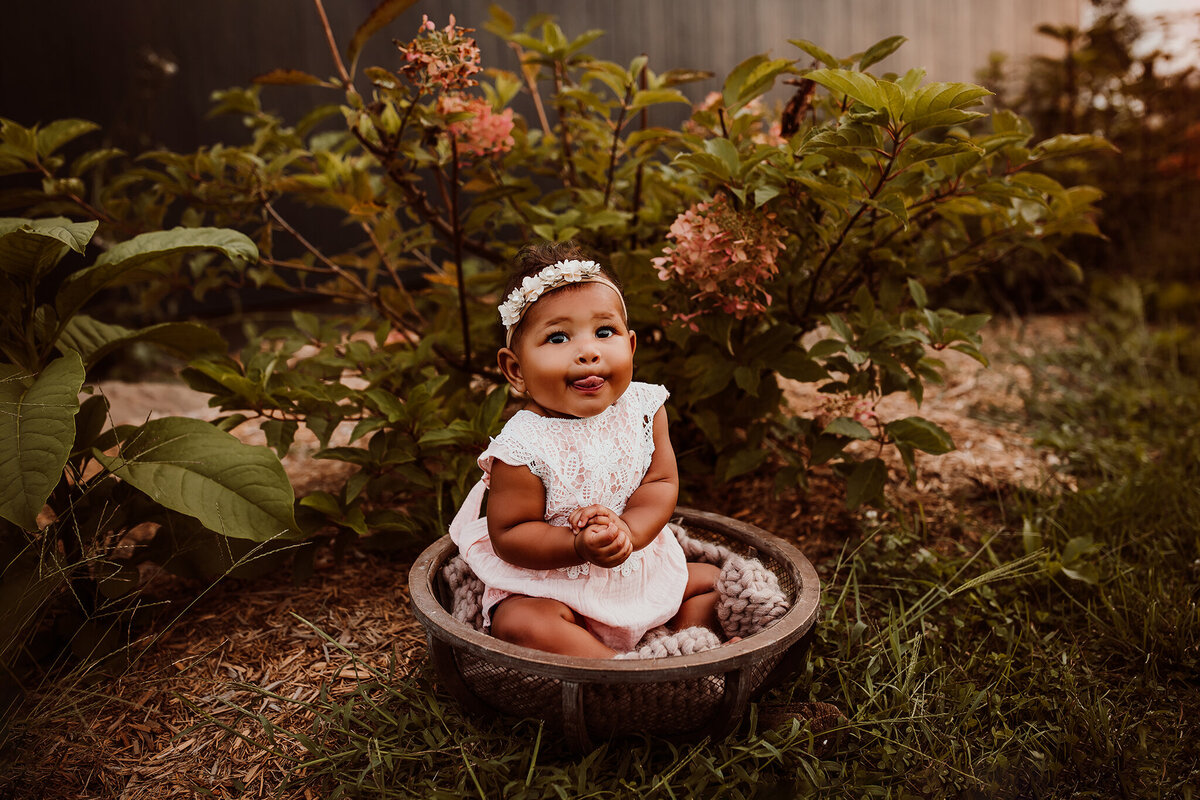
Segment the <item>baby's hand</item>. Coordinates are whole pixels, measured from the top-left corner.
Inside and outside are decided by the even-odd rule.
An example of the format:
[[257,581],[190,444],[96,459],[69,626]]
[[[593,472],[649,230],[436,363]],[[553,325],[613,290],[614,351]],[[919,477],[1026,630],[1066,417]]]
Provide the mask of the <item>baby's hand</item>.
[[633,551],[632,541],[627,527],[618,516],[613,520],[604,520],[598,519],[576,534],[575,547],[577,555],[589,562],[601,567],[610,568],[620,565],[628,558]]
[[573,532],[579,532],[590,524],[603,521],[608,522],[618,520],[619,516],[608,507],[596,504],[579,508],[570,514],[568,521]]

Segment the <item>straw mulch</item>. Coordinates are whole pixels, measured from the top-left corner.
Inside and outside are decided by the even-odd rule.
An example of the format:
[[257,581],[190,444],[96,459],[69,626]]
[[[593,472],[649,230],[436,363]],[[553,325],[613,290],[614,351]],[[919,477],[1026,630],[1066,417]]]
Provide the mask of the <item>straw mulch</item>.
[[[325,553],[312,577],[296,585],[288,575],[218,584],[180,613],[201,587],[163,576],[146,587],[149,598],[176,598],[137,645],[133,663],[89,687],[52,686],[38,698],[42,705],[8,728],[16,734],[0,752],[0,798],[51,800],[62,798],[148,799],[275,796],[292,764],[238,736],[262,739],[262,728],[243,708],[289,730],[312,731],[312,716],[297,704],[264,699],[262,689],[303,703],[326,691],[336,696],[351,692],[366,673],[357,668],[341,647],[370,667],[403,675],[420,668],[425,660],[424,634],[409,608],[406,559],[352,551],[337,563]],[[930,529],[959,540],[977,537],[970,508],[1014,485],[1046,481],[1047,456],[1038,453],[1017,426],[968,413],[981,406],[1016,407],[1015,391],[1027,378],[1009,359],[986,371],[958,353],[943,353],[952,371],[947,385],[931,392],[920,409],[893,398],[877,410],[887,420],[919,412],[950,431],[960,449],[941,458],[921,458],[918,481],[891,490],[898,509],[919,509]],[[773,496],[770,474],[724,486],[701,487],[690,503],[749,521],[799,543],[813,561],[836,552],[869,512],[850,513],[844,509],[839,482],[818,471],[807,495]],[[105,387],[115,410],[134,420],[156,413],[212,414],[197,398],[173,387]],[[329,464],[302,458],[289,458],[288,471],[303,493],[340,481]],[[995,338],[1017,348],[1063,335],[1071,321],[1043,320],[1032,330],[1001,327]],[[820,401],[801,386],[789,386],[790,396],[799,409]],[[276,737],[278,748],[297,756],[303,748],[289,737]],[[301,789],[293,797],[314,799],[313,789]]]
[[[281,783],[289,764],[235,734],[263,739],[262,729],[238,708],[262,715],[283,728],[311,730],[311,717],[298,704],[271,702],[249,685],[301,702],[313,700],[323,689],[336,696],[352,691],[357,681],[370,675],[365,667],[406,673],[420,664],[424,656],[424,632],[408,610],[407,565],[357,552],[299,586],[286,576],[246,583],[232,580],[213,589],[175,625],[142,644],[146,652],[116,678],[93,687],[100,697],[81,686],[26,731],[16,745],[17,755],[0,773],[0,798],[189,798],[211,791],[218,797],[266,797]],[[276,737],[278,748],[297,756],[302,748],[288,737]],[[357,666],[342,648],[362,663]]]

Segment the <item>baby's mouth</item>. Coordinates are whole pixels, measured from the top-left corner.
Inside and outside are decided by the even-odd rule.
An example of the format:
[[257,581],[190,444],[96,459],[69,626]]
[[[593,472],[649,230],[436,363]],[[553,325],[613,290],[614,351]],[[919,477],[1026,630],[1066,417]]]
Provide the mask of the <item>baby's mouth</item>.
[[604,378],[592,375],[572,382],[572,386],[577,390],[582,392],[591,393],[599,390],[606,382]]

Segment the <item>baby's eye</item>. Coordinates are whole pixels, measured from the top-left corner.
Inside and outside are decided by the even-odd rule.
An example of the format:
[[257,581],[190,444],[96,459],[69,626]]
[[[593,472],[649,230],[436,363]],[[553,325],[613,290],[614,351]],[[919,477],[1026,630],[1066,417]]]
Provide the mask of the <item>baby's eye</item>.
[[603,326],[597,329],[596,334],[597,338],[608,338],[617,334],[614,327],[610,326]]
[[547,338],[547,342],[553,344],[562,344],[567,342],[568,338],[566,334],[562,332],[553,332]]

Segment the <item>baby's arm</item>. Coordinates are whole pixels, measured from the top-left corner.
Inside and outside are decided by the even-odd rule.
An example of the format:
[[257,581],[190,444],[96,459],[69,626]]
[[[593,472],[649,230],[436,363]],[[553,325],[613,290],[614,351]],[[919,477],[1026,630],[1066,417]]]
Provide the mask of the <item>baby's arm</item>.
[[496,554],[512,565],[533,569],[551,569],[589,562],[605,567],[615,566],[623,562],[633,550],[628,538],[619,528],[605,524],[589,525],[577,534],[570,528],[551,525],[545,521],[545,486],[527,467],[509,465],[497,459],[493,462],[487,506],[487,517],[489,536]]
[[581,564],[582,559],[575,551],[575,536],[569,528],[554,526],[545,521],[545,488],[541,480],[525,466],[512,466],[495,458],[492,465],[487,503],[487,519],[489,536],[496,554],[513,565],[533,569],[551,569]]

